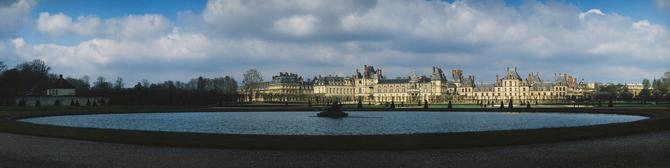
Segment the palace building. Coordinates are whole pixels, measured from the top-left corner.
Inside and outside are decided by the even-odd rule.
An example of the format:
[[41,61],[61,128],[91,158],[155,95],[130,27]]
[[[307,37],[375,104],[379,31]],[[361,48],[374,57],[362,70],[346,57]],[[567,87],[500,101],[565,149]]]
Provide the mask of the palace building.
[[555,74],[553,80],[549,81],[542,80],[539,76],[539,73],[529,73],[526,79],[521,78],[516,68],[507,68],[505,75],[501,78],[497,75],[494,83],[490,84],[486,84],[466,86],[462,89],[466,91],[458,94],[461,95],[470,100],[476,100],[485,103],[494,104],[501,101],[516,101],[516,103],[525,103],[548,102],[552,101],[559,102],[566,100],[571,96],[578,96],[582,94],[576,82],[576,78],[564,73]]
[[577,84],[576,78],[564,73],[555,74],[553,79],[547,80],[540,79],[539,73],[530,73],[524,80],[519,74],[516,68],[507,68],[503,76],[496,75],[496,79],[491,83],[476,82],[473,75],[464,76],[463,71],[458,69],[452,70],[451,80],[444,74],[443,70],[437,67],[432,67],[432,74],[428,76],[419,76],[415,74],[405,77],[390,79],[383,75],[382,70],[371,66],[365,65],[362,70],[356,69],[355,74],[351,76],[342,76],[332,75],[324,76],[320,75],[306,81],[300,76],[294,73],[283,72],[276,76],[272,76],[272,81],[262,84],[254,101],[327,101],[337,100],[346,103],[354,103],[358,101],[373,103],[384,103],[389,102],[406,103],[427,101],[431,103],[443,103],[449,101],[465,103],[496,104],[510,101],[517,103],[561,102],[566,101],[571,97],[582,95],[582,91]]
[[307,101],[309,97],[313,94],[313,89],[312,80],[304,81],[302,77],[294,73],[284,72],[280,72],[280,75],[272,76],[272,80],[268,82],[261,83],[259,89],[254,97],[253,101],[279,102],[288,101],[290,102]]

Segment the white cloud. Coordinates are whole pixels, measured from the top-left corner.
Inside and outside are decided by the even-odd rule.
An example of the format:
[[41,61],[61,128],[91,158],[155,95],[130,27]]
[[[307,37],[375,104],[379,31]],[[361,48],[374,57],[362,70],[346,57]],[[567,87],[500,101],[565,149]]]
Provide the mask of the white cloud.
[[123,17],[110,19],[105,21],[106,28],[104,33],[110,36],[122,39],[147,39],[154,38],[169,32],[171,29],[170,21],[162,15],[152,14],[146,14],[142,15],[130,15]]
[[52,14],[54,15],[47,13],[49,12],[42,12],[43,13],[40,13],[37,22],[37,28],[40,32],[56,36],[60,36],[65,34],[66,32],[70,31],[70,27],[72,23],[72,19],[68,16],[62,13]]
[[28,22],[29,18],[29,14],[33,7],[35,3],[31,0],[19,0],[14,2],[6,1],[0,4],[0,18],[2,18],[2,21],[0,21],[0,40],[4,38],[9,37],[16,36],[18,31],[20,31],[23,26]]
[[317,17],[310,15],[303,15],[301,16],[292,16],[287,18],[283,18],[275,21],[273,27],[277,31],[288,35],[297,36],[304,36],[313,34],[319,21]]
[[98,32],[97,32],[100,27],[101,23],[101,19],[95,16],[79,16],[74,24],[70,25],[73,32],[79,35],[88,36],[93,36],[98,34]]
[[15,47],[16,48],[20,48],[24,46],[25,44],[25,40],[22,38],[17,38],[15,39],[14,39],[11,41],[12,43]]
[[579,14],[579,18],[582,19],[584,19],[586,16],[591,15],[596,15],[603,16],[605,15],[601,10],[597,9],[590,9],[589,11],[585,12]]
[[144,40],[158,37],[169,32],[171,28],[171,24],[169,20],[163,16],[155,14],[131,15],[103,20],[98,17],[93,15],[87,16],[79,16],[75,21],[69,16],[62,13],[51,14],[47,12],[41,12],[36,22],[37,28],[40,32],[53,36],[74,35],[93,37],[100,37],[122,39],[138,40],[139,39]]
[[[581,11],[578,7],[560,2],[542,2],[528,1],[520,6],[511,7],[499,2],[458,0],[454,2],[413,0],[409,1],[344,1],[308,0],[304,1],[244,0],[210,0],[201,14],[180,13],[181,22],[173,22],[163,16],[154,14],[132,15],[103,19],[93,16],[78,16],[63,28],[58,26],[45,26],[44,30],[91,37],[75,45],[29,44],[21,39],[12,41],[17,56],[26,60],[41,58],[53,64],[55,68],[94,73],[140,70],[142,74],[161,73],[167,69],[217,73],[221,70],[241,72],[246,68],[259,68],[269,73],[280,71],[294,71],[311,75],[336,72],[346,73],[357,64],[375,64],[382,67],[389,76],[404,75],[409,70],[435,65],[445,68],[460,68],[478,75],[481,81],[487,82],[506,66],[519,66],[525,71],[538,71],[548,74],[556,72],[570,72],[580,77],[608,80],[625,80],[644,77],[632,75],[621,76],[613,75],[604,76],[597,71],[609,71],[618,72],[628,70],[644,75],[660,73],[670,62],[670,38],[665,27],[646,20],[634,20],[628,17],[595,9]],[[46,14],[45,18],[58,19],[59,14]],[[64,23],[71,17],[65,16]]]
[[[333,30],[337,25],[341,16],[354,13],[361,13],[366,11],[375,5],[377,1],[371,0],[345,0],[336,2],[325,0],[293,0],[289,1],[277,0],[210,0],[207,4],[202,14],[203,19],[211,29],[214,32],[218,35],[230,37],[246,37],[259,35],[272,36],[279,35],[300,38],[307,34],[314,36],[325,35],[331,35],[338,30]],[[287,32],[287,30],[298,30],[298,32]]]

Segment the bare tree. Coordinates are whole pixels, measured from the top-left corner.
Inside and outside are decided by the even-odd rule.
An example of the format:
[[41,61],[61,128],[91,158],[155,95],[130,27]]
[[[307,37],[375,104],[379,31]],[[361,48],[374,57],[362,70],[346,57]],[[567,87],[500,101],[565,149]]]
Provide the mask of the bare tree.
[[7,66],[1,61],[0,62],[0,72],[2,72],[6,70]]
[[251,101],[255,92],[258,88],[260,83],[264,81],[263,80],[260,72],[256,69],[248,69],[243,75],[244,78],[242,82],[244,84],[244,88],[248,95],[249,101]]
[[117,77],[117,81],[116,79],[114,87],[117,89],[119,89],[119,90],[124,88],[124,82],[122,78],[121,77]]
[[82,80],[87,84],[85,85],[90,86],[90,77],[86,75],[85,75],[80,79]]
[[111,83],[106,81],[107,80],[103,77],[98,77],[96,81],[95,83],[94,81],[94,87],[95,89],[99,89],[103,90],[110,89],[111,87]]
[[141,81],[143,87],[145,88],[149,88],[149,87],[151,83],[146,79],[142,79],[142,83]]
[[51,69],[44,61],[37,59],[32,61],[17,65],[17,69],[19,69],[23,71],[28,71],[40,74],[45,76],[48,75],[48,74]]

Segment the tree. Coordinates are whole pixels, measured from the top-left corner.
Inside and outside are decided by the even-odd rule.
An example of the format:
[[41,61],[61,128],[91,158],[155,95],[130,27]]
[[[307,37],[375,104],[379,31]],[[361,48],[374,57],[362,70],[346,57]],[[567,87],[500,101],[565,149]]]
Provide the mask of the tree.
[[96,89],[103,90],[111,89],[112,87],[110,83],[106,81],[106,78],[102,77],[98,77],[96,81],[92,84],[94,84],[94,88]]
[[44,61],[37,59],[30,62],[28,62],[17,65],[17,69],[24,71],[28,71],[37,73],[45,76],[48,75],[48,74],[51,69]]
[[358,99],[357,108],[359,109],[363,108],[362,101],[362,99],[360,98]]
[[633,97],[633,93],[631,93],[627,86],[624,86],[623,89],[623,91],[619,94],[621,99],[623,99],[625,101],[630,101]]
[[264,81],[261,75],[261,74],[258,70],[254,69],[248,69],[243,75],[243,79],[242,83],[244,84],[244,88],[248,95],[249,101],[252,101],[254,95],[256,90],[259,88],[259,84]]
[[642,83],[643,87],[643,89],[649,89],[651,85],[650,81],[647,79],[643,79]]
[[651,93],[649,89],[642,89],[639,94],[640,102],[640,103],[644,104],[645,103],[647,102],[645,101],[651,97]]
[[0,63],[0,73],[5,71],[7,67],[1,60]]
[[149,88],[149,87],[151,83],[146,79],[142,79],[142,83],[141,81],[142,85],[140,86],[143,86],[145,88]]
[[81,78],[82,82],[83,80],[87,86],[89,86],[90,89],[90,77],[86,75],[85,75]]
[[124,82],[123,78],[119,77],[118,76],[116,82],[115,80],[114,88],[118,90],[120,90],[124,88]]
[[69,77],[68,76],[65,80],[72,85],[75,89],[78,95],[81,95],[89,91],[90,89],[90,84],[88,81],[87,77],[86,76],[81,79],[77,79]]
[[45,92],[47,88],[50,78],[49,73],[50,67],[46,65],[47,64],[40,60],[33,60],[33,61],[22,63],[18,65],[12,69],[3,71],[3,87],[6,92],[4,95],[9,96],[14,96],[30,94],[34,94],[38,95]]
[[139,81],[133,88],[136,90],[142,89],[143,87],[143,86]]

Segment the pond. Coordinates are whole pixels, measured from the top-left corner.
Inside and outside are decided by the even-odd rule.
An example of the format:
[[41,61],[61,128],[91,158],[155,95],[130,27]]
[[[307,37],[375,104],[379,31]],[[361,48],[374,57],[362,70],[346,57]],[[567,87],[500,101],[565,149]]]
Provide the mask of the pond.
[[74,115],[39,117],[20,120],[31,123],[62,126],[113,129],[153,131],[228,134],[287,135],[377,135],[400,134],[435,133],[466,132],[531,129],[580,126],[627,122],[642,120],[648,118],[642,116],[603,114],[562,113],[521,113],[499,112],[410,112],[348,112],[350,117],[338,119],[316,117],[316,112],[186,112],[152,113],[108,114]]

